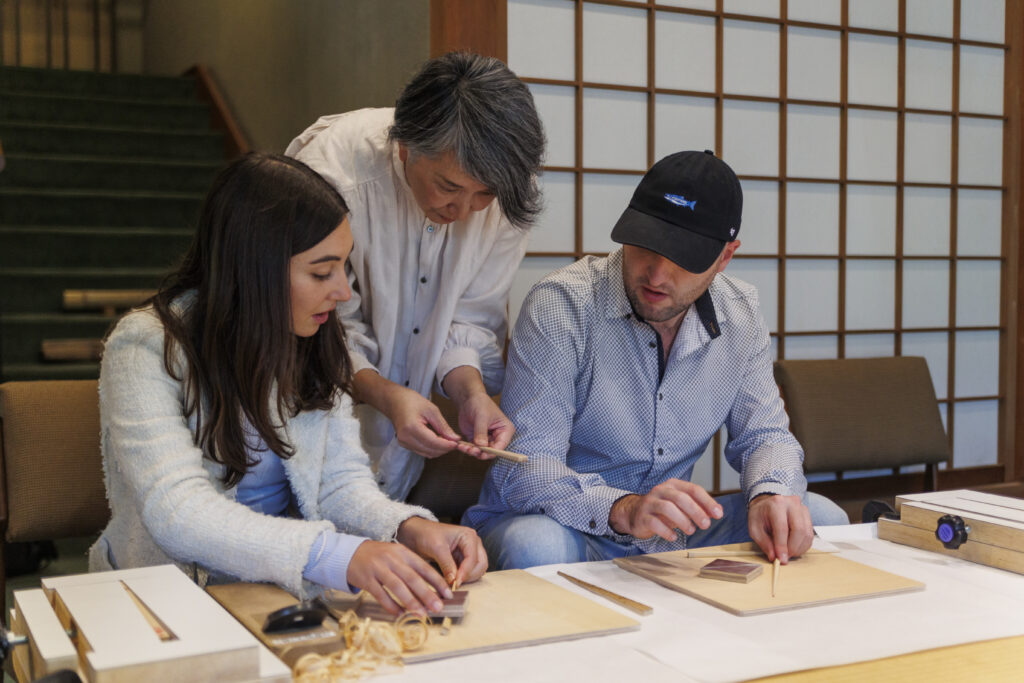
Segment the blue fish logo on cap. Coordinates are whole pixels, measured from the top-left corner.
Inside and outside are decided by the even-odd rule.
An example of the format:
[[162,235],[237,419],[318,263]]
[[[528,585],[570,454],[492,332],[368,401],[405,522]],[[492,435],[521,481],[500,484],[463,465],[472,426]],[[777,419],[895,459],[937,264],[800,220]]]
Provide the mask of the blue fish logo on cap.
[[689,208],[693,211],[695,211],[697,200],[687,200],[683,196],[671,194],[665,194],[664,198],[673,204],[682,207]]

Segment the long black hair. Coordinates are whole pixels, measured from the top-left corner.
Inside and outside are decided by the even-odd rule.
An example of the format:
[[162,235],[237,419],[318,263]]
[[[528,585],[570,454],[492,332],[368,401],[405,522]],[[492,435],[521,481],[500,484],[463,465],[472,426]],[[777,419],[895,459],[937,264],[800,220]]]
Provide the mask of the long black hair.
[[[301,339],[292,332],[289,266],[291,256],[314,247],[336,229],[348,213],[347,205],[334,188],[302,162],[277,154],[250,153],[230,163],[216,178],[204,201],[195,238],[182,263],[150,301],[165,328],[164,364],[168,374],[185,383],[185,412],[197,416],[196,442],[210,458],[225,465],[224,484],[234,486],[255,462],[250,451],[257,445],[246,439],[246,420],[272,451],[284,459],[294,452],[278,431],[285,420],[303,410],[331,408],[339,391],[351,393],[351,361],[346,349],[344,330],[334,312],[313,336]],[[194,300],[186,308],[171,305],[186,292],[194,292]],[[176,350],[185,355],[186,368],[176,368]]]

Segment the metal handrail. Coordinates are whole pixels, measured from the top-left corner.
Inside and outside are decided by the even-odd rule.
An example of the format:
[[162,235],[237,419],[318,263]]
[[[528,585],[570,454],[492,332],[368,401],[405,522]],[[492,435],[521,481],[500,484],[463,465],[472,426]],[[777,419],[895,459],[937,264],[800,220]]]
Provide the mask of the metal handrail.
[[[70,48],[71,38],[69,5],[72,0],[0,0],[0,66],[22,66],[24,61],[23,40],[23,5],[42,10],[46,23],[45,43],[46,55],[45,68],[54,68],[54,44],[58,39],[63,70],[70,68]],[[93,61],[91,70],[102,71],[104,64],[104,50],[109,58],[109,71],[118,72],[118,55],[117,51],[118,33],[118,0],[88,0],[91,5],[91,26]],[[13,63],[6,59],[6,39],[13,37],[14,47]],[[9,5],[13,5],[13,30],[8,35],[6,22]],[[104,28],[107,29],[108,40],[104,42]]]

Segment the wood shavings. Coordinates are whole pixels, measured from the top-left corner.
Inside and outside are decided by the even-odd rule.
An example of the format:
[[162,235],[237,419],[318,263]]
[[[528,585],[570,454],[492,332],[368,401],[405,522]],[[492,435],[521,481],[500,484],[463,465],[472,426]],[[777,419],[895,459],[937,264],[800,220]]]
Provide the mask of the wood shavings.
[[329,683],[362,679],[372,675],[396,670],[402,666],[402,653],[419,649],[426,641],[429,631],[426,617],[407,612],[393,623],[374,621],[369,618],[360,618],[353,609],[338,615],[339,626],[344,636],[346,648],[329,656],[312,653],[305,654],[297,660],[293,668],[294,680],[299,683]]
[[440,635],[445,636],[449,634],[452,623],[451,617],[446,616],[443,620],[441,626],[440,631]]

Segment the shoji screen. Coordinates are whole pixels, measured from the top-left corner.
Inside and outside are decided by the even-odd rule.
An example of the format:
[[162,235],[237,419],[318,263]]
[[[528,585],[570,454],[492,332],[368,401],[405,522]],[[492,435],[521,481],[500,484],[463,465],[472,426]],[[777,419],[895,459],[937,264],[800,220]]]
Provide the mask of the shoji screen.
[[[513,316],[531,284],[544,274],[585,254],[604,254],[615,247],[608,235],[644,170],[663,155],[683,149],[714,149],[739,173],[745,192],[742,246],[727,272],[757,285],[778,358],[923,355],[928,361],[958,468],[999,463],[1001,343],[1006,327],[1007,258],[1004,227],[1004,0],[665,0],[661,2],[566,0],[508,0],[508,63],[531,86],[546,126],[550,147],[543,181],[548,204],[513,292]],[[718,458],[709,458],[697,481],[716,491],[738,487],[738,477]]]

